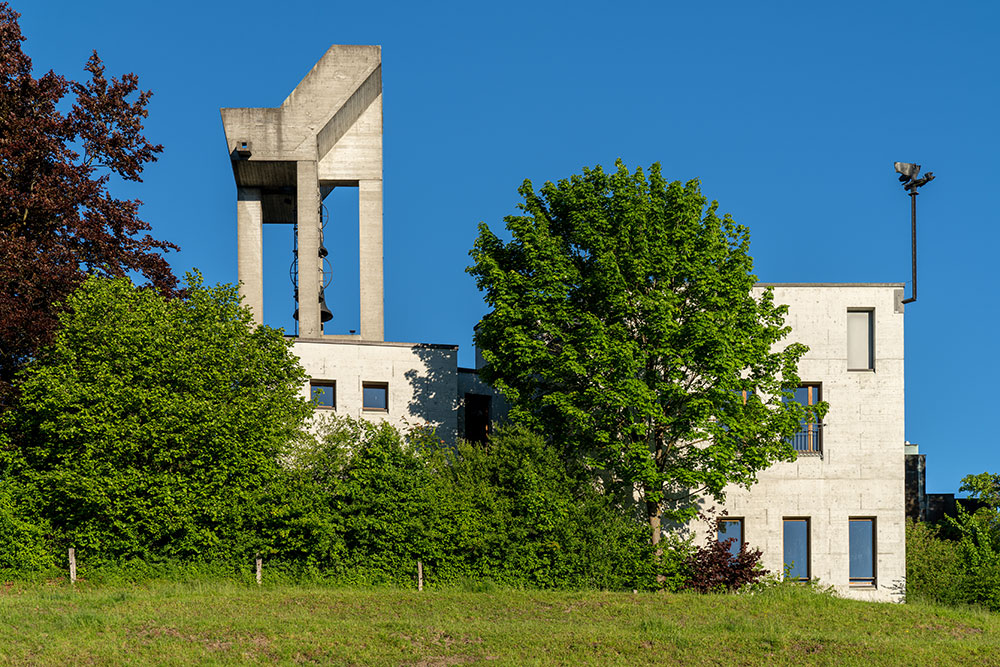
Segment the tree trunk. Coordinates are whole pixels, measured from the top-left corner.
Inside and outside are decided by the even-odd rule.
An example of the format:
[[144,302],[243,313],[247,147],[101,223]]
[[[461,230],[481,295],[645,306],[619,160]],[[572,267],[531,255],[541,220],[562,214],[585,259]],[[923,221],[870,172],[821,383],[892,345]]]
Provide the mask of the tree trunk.
[[[654,502],[647,501],[647,516],[651,532],[651,542],[654,546],[659,544],[661,537],[661,520],[659,508],[659,504]],[[657,557],[659,558],[660,549],[657,549]]]
[[[658,567],[661,563],[663,550],[659,546],[661,538],[661,516],[659,503],[646,500],[646,504],[647,518],[649,523],[651,534],[651,542],[656,548],[654,554],[655,563]],[[665,576],[658,572],[657,575],[657,582],[662,584],[665,580]],[[646,496],[648,499],[648,488],[645,488]]]

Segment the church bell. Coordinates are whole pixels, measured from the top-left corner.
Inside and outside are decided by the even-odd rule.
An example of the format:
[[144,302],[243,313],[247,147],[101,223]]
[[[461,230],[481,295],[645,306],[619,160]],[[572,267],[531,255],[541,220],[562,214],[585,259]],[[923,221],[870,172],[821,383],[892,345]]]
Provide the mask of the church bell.
[[[324,290],[321,289],[319,293],[320,314],[321,322],[325,323],[329,321],[333,318],[333,315],[326,303],[325,300]],[[298,308],[296,308],[292,315],[293,319],[298,320],[299,314]],[[295,296],[298,297],[297,290],[295,291]]]

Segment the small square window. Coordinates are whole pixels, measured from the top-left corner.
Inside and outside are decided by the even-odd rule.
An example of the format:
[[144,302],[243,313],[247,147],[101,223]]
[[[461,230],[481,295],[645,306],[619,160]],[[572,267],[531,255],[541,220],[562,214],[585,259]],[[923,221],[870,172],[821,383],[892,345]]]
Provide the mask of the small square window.
[[368,411],[375,411],[388,412],[388,383],[367,382],[363,382],[363,410]]
[[848,328],[847,333],[847,344],[848,370],[857,371],[874,370],[874,310],[848,310],[847,315]]
[[725,518],[719,520],[717,524],[717,538],[719,542],[724,542],[731,539],[729,547],[730,554],[735,557],[739,554],[743,544],[743,518]]
[[851,586],[875,586],[875,520],[871,518],[849,518],[849,580]]
[[327,381],[313,380],[310,384],[310,390],[311,400],[316,408],[336,409],[336,386],[334,381]]

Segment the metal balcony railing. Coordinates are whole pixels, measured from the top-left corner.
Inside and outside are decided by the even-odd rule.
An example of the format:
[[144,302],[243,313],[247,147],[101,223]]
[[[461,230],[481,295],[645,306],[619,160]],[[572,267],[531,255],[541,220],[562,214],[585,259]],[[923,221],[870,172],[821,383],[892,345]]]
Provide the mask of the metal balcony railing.
[[796,452],[812,453],[821,453],[823,449],[822,445],[823,423],[803,423],[800,429],[789,441],[793,448]]

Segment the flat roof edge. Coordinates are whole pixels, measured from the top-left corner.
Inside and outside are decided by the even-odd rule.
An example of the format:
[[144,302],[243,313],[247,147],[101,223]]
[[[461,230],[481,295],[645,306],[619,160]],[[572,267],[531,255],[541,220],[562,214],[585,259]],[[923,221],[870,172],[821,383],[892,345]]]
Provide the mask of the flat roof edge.
[[381,341],[373,341],[330,338],[302,338],[297,336],[285,335],[285,338],[297,343],[314,343],[340,345],[375,346],[390,347],[404,347],[413,348],[436,349],[456,351],[459,349],[459,345],[424,343],[416,343]]
[[758,282],[753,286],[758,287],[871,287],[894,288],[901,288],[905,287],[905,283],[888,283],[866,282],[841,283],[829,282],[790,282],[786,283],[778,282]]

